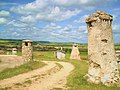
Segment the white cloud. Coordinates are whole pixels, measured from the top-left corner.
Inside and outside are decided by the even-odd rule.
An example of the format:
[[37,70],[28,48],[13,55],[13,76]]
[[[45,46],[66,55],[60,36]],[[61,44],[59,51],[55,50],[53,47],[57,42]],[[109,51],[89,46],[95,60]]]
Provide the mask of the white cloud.
[[120,29],[120,25],[118,24],[114,24],[113,27],[113,32],[119,32],[120,34],[120,30],[118,29]]
[[36,17],[32,16],[33,15],[30,15],[26,16],[22,16],[20,19],[20,21],[25,22],[35,22],[36,21]]
[[0,17],[3,16],[9,16],[10,14],[8,11],[2,10],[0,12]]
[[11,11],[17,12],[15,13],[21,14],[23,15],[20,20],[24,22],[32,22],[40,20],[45,21],[54,21],[56,22],[63,21],[72,17],[80,13],[82,11],[79,9],[75,8],[71,9],[63,7],[56,5],[55,4],[53,1],[54,0],[37,0],[35,1],[27,4],[16,6],[18,7],[13,7],[12,6]]
[[0,18],[0,24],[4,24],[8,23],[8,20],[5,18]]
[[63,21],[72,17],[76,15],[81,12],[81,11],[77,9],[73,10],[68,10],[62,9],[62,10],[58,7],[55,7],[51,8],[50,12],[47,11],[36,13],[36,15],[34,15],[22,16],[20,20],[24,22],[33,22],[41,20],[46,21],[55,21],[56,22]]
[[[83,10],[96,10],[97,7],[105,7],[105,4],[106,4],[106,7],[109,2],[116,2],[117,0],[54,0],[55,5],[64,6],[64,7],[75,7],[75,8],[78,8]],[[102,2],[104,2],[102,3]],[[103,3],[105,3],[103,4]]]
[[13,32],[12,35],[13,36],[17,37],[21,35],[16,32]]
[[41,12],[41,10],[45,11],[42,9],[49,8],[55,6],[71,6],[69,7],[74,6],[78,6],[76,7],[80,6],[79,7],[86,5],[84,4],[90,4],[94,2],[98,2],[98,0],[90,0],[92,1],[88,0],[36,0],[36,1],[23,5],[18,5],[20,6],[11,8],[11,11],[14,11],[21,14],[31,14],[33,12],[39,12],[39,9]]
[[8,25],[21,28],[29,26],[28,24],[20,22],[20,21],[13,20],[10,22],[6,24]]
[[[32,2],[27,4],[17,6],[10,8],[12,9],[10,10],[23,15],[21,18],[21,21],[26,22],[33,22],[41,20],[44,21],[53,21],[58,22],[63,21],[77,15],[78,14],[83,10],[89,10],[93,9],[92,10],[99,6],[99,4],[102,5],[100,0],[36,0]],[[82,17],[79,21],[77,20],[74,22],[80,22],[82,21],[83,23],[84,16],[82,20]],[[104,1],[104,3],[111,2],[109,1]]]
[[45,26],[46,29],[60,29],[62,27],[58,25],[57,25],[54,23],[50,23],[50,24]]
[[[85,4],[91,2],[90,0],[54,0],[56,4],[67,6],[71,6],[76,5]],[[94,0],[92,0],[92,1],[93,1]]]
[[[71,24],[64,26],[66,27],[60,26],[54,23],[51,23],[42,28],[34,27],[27,27],[23,28],[15,27],[7,28],[9,29],[2,32],[1,33],[2,37],[1,35],[0,37],[6,38],[6,36],[9,37],[19,39],[25,39],[23,38],[27,39],[38,40],[51,41],[56,42],[54,41],[61,42],[65,41],[68,42],[85,42],[84,38],[85,40],[87,36],[87,35],[82,32],[81,33],[81,29],[80,31],[78,27],[78,29],[74,29],[76,28],[72,25],[69,25]],[[13,22],[15,23],[15,21],[10,22],[12,23],[9,23],[9,25],[12,25]],[[84,29],[84,25],[83,27],[80,28],[82,29]]]
[[85,23],[86,17],[89,15],[85,15],[83,16],[78,20],[74,20],[74,22],[79,23]]
[[112,14],[113,18],[113,20],[116,20],[118,16],[119,15]]
[[56,21],[61,21],[71,18],[71,17],[76,15],[80,13],[81,11],[76,9],[72,11],[70,10],[60,10],[60,8],[58,7],[57,7],[53,8],[53,9],[49,15],[48,16],[49,19]]
[[79,26],[79,30],[87,30],[87,26]]
[[36,1],[26,4],[17,6],[16,8],[16,6],[11,8],[11,12],[12,11],[22,14],[32,14],[34,12],[38,12],[45,8],[45,6],[46,8],[49,2],[49,0],[36,0]]
[[[83,7],[86,8],[84,7],[88,8],[92,6],[94,6],[98,3],[102,1],[96,0],[54,0],[55,4],[64,6],[69,7],[73,6],[76,7]],[[86,5],[87,5],[87,6],[86,7]]]

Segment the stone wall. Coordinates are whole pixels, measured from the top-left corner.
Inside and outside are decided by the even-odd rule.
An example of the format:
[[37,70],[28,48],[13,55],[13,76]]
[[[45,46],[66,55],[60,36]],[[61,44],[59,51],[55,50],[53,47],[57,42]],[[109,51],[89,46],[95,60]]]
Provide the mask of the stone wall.
[[57,59],[61,59],[61,60],[65,59],[66,54],[64,53],[66,52],[61,51],[57,51],[56,55],[57,53]]
[[30,40],[23,40],[22,43],[22,56],[24,60],[25,61],[29,61],[33,59],[33,52],[32,54],[33,50],[32,41]]
[[89,15],[86,19],[87,26],[88,30],[88,52],[89,64],[89,68],[87,76],[86,74],[87,79],[89,82],[98,83],[102,82],[104,84],[110,86],[108,85],[118,84],[119,82],[119,73],[118,69],[117,58],[115,54],[114,45],[112,30],[112,23],[113,17],[111,15],[104,13],[106,12],[99,11],[95,14]]

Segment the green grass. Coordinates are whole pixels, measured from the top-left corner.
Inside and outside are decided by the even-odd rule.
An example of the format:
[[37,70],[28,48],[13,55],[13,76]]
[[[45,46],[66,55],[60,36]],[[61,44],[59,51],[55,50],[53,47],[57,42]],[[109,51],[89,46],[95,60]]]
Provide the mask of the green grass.
[[20,83],[15,83],[16,86],[22,86],[22,84]]
[[94,84],[88,83],[84,77],[87,73],[88,67],[88,62],[86,61],[80,61],[70,60],[69,62],[73,64],[75,67],[75,68],[69,76],[68,75],[67,81],[68,81],[67,85],[70,87],[69,90],[120,90],[120,87],[112,86],[114,87],[108,87],[101,84],[97,85],[98,84]]
[[[35,60],[39,60],[52,61],[58,60],[59,59],[54,58],[54,52],[52,51],[36,51],[32,54],[34,54],[34,58]],[[40,55],[45,55],[43,56],[38,56]]]
[[32,81],[30,80],[28,80],[23,83],[32,84]]
[[10,87],[6,87],[4,88],[0,88],[0,90],[10,90],[12,88]]
[[53,88],[55,89],[51,89],[54,90],[64,90],[61,88]]
[[25,73],[30,71],[41,67],[45,65],[44,63],[35,61],[31,61],[29,62],[24,64],[20,66],[13,68],[8,68],[0,72],[0,80],[1,80],[15,76],[19,74]]

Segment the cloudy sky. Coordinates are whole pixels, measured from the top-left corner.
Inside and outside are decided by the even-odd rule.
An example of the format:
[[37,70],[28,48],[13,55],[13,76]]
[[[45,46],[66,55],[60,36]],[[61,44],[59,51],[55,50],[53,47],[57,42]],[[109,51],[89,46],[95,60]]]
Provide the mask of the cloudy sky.
[[120,42],[120,0],[0,0],[0,39],[30,39],[40,41],[62,42],[70,42],[87,43],[87,30],[86,26],[85,19],[88,15],[96,12],[97,10],[101,10],[113,15],[114,19],[113,24],[113,29],[114,39],[115,43]]

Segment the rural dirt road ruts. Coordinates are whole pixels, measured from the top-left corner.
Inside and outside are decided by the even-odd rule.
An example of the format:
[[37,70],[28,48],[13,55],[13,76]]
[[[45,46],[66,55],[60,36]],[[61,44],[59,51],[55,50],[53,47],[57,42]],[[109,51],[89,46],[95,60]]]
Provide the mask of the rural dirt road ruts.
[[27,73],[21,74],[17,76],[0,81],[0,87],[3,88],[8,87],[8,90],[10,89],[11,90],[50,90],[54,88],[61,88],[66,89],[66,85],[67,81],[66,79],[67,77],[74,68],[75,67],[71,64],[67,62],[63,62],[49,61],[44,61],[47,65],[43,67],[36,70],[31,71]]

